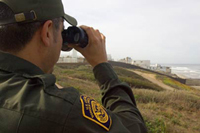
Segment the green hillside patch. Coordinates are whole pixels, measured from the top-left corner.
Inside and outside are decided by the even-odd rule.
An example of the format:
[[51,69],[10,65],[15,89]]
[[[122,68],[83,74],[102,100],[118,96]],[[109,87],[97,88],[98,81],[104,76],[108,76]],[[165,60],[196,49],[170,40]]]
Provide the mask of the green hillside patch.
[[181,90],[193,90],[193,88],[189,86],[183,84],[179,82],[165,76],[160,75],[156,75],[156,77],[159,81],[160,80],[165,84],[174,88]]
[[69,77],[81,79],[90,81],[95,82],[95,79],[92,71],[92,67],[91,67],[87,65],[81,65],[79,66],[57,66],[53,69],[55,69],[55,71],[59,69],[60,73],[59,71],[59,75],[64,75]]

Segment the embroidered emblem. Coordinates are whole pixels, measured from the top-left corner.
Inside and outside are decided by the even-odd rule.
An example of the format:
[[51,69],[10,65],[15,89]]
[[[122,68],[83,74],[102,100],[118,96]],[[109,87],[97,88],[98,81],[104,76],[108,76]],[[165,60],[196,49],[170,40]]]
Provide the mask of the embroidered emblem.
[[104,107],[97,102],[93,99],[89,97],[84,96],[80,96],[80,98],[82,105],[82,112],[84,117],[96,123],[101,126],[108,131],[109,131],[110,128],[112,124],[112,122],[111,118],[108,113],[104,108]]

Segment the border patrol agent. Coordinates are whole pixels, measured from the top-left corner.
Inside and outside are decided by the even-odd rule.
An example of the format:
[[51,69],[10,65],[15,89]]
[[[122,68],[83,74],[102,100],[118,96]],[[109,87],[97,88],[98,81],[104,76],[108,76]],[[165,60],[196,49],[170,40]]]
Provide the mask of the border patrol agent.
[[[95,77],[98,82],[102,92],[102,102],[103,106],[90,97],[82,95],[74,88],[66,88],[60,89],[55,85],[56,80],[55,76],[51,73],[53,68],[59,57],[62,45],[62,38],[61,34],[63,29],[63,20],[65,20],[70,24],[76,26],[77,22],[76,19],[64,13],[63,6],[61,0],[0,0],[0,51],[0,132],[3,133],[86,133],[138,133],[147,132],[143,119],[138,109],[131,89],[127,84],[123,83],[119,80],[112,67],[107,61],[105,46],[105,36],[97,30],[86,26],[81,26],[87,33],[89,37],[89,45],[85,48],[81,48],[71,45],[69,45],[83,54],[89,63],[93,66],[93,70]],[[59,19],[59,25],[55,26],[55,18]],[[11,11],[11,15],[4,15],[7,10]],[[40,28],[33,28],[36,24]],[[24,32],[19,31],[24,28]],[[29,36],[29,32],[34,34]]]

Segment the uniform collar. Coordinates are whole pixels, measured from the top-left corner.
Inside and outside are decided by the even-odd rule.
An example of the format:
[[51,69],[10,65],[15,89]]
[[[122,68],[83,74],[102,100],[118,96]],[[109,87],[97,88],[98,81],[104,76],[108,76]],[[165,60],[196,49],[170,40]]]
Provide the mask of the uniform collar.
[[5,71],[17,73],[32,75],[40,75],[45,73],[38,67],[30,62],[27,61],[23,59],[18,57],[11,54],[0,51],[0,69]]

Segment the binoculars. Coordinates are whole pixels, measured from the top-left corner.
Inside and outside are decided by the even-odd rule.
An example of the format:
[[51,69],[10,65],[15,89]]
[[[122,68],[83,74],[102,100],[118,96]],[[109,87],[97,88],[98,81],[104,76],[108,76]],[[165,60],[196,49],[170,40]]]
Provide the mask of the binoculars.
[[68,27],[68,29],[63,31],[62,34],[63,41],[62,48],[61,50],[64,51],[69,51],[73,49],[73,48],[68,47],[68,44],[73,44],[78,46],[82,48],[86,47],[88,43],[88,36],[87,34],[82,28],[74,26],[70,26],[72,27]]

